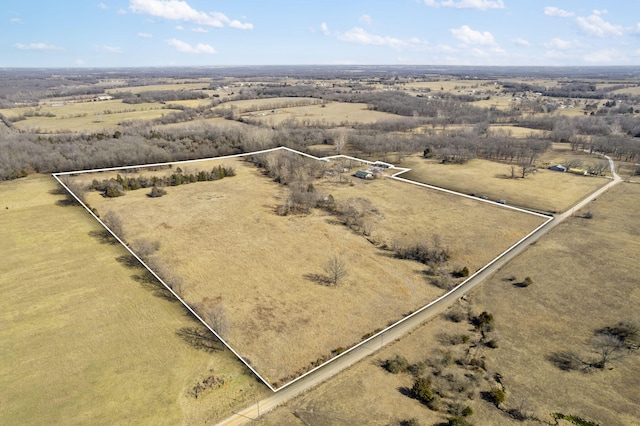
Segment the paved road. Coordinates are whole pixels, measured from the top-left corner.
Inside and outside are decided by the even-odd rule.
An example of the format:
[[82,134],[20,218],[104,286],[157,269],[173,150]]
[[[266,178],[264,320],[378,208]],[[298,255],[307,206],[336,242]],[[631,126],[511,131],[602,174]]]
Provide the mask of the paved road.
[[462,285],[413,314],[394,326],[304,377],[264,399],[240,411],[219,423],[219,425],[242,425],[252,421],[268,411],[286,402],[290,399],[310,389],[354,364],[378,351],[385,345],[400,338],[433,317],[439,314],[470,290],[492,275],[548,232],[574,213],[618,183],[623,180],[615,173],[613,159],[606,157],[610,164],[612,179],[608,184],[591,194],[564,213],[556,216],[545,223],[498,258],[475,274]]

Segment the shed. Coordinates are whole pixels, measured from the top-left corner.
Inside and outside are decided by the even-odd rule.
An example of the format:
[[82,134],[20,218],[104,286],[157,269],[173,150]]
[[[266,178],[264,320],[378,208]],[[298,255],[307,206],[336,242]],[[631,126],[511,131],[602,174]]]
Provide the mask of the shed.
[[358,170],[354,175],[355,177],[363,179],[373,179],[373,174],[370,172],[366,171],[362,171]]

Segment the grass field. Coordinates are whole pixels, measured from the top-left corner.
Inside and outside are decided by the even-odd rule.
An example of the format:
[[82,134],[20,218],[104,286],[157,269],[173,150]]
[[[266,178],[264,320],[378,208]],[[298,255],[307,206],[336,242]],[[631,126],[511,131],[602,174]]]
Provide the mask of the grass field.
[[[184,330],[201,328],[178,303],[156,296],[161,294],[153,283],[139,283],[140,269],[126,267],[115,259],[127,254],[121,246],[102,243],[93,235],[102,228],[82,208],[56,205],[61,196],[48,193],[57,185],[51,176],[34,176],[0,184],[0,251],[4,260],[0,263],[0,286],[3,296],[0,302],[0,416],[2,424],[197,424],[210,423],[267,394],[267,388],[257,382],[229,351],[204,352],[186,342]],[[196,400],[188,392],[199,382],[211,375],[224,378],[226,384],[219,389],[206,391]]]
[[[537,173],[528,176],[524,179],[510,179],[510,165],[475,158],[464,165],[442,164],[435,160],[427,160],[417,154],[404,159],[402,166],[413,169],[401,177],[469,194],[484,195],[493,200],[504,199],[509,204],[547,211],[564,211],[593,191],[607,182],[604,178],[589,177],[551,171],[540,168]],[[548,159],[564,158],[571,153],[559,152],[548,153]],[[585,156],[588,160],[593,158]]]
[[120,122],[135,120],[152,120],[174,111],[170,109],[164,109],[162,105],[155,103],[131,104],[125,104],[118,100],[108,101],[68,103],[61,106],[44,105],[37,108],[16,108],[0,110],[0,112],[10,119],[21,115],[28,111],[35,111],[40,114],[53,114],[55,117],[36,116],[14,123],[15,127],[21,130],[44,133],[62,131],[82,132],[87,131],[101,131],[107,129],[115,129]]
[[268,111],[264,116],[258,115],[250,118],[254,120],[273,125],[280,125],[284,120],[296,119],[301,123],[308,122],[311,124],[320,123],[338,126],[350,123],[373,123],[380,120],[396,119],[400,117],[394,114],[369,110],[367,104],[334,102],[330,102],[324,105],[312,105],[295,107],[291,107],[279,109],[275,112]]
[[[560,371],[546,359],[551,352],[573,348],[584,355],[594,330],[627,319],[639,320],[637,307],[640,302],[640,244],[632,236],[640,236],[640,214],[637,208],[640,185],[620,185],[588,207],[594,212],[594,219],[573,218],[550,233],[486,282],[469,294],[471,310],[476,313],[486,310],[494,315],[499,344],[497,349],[478,348],[476,354],[485,360],[488,376],[500,373],[507,393],[504,409],[520,408],[553,425],[552,412],[578,416],[601,425],[636,425],[640,415],[640,355],[636,353],[612,362],[612,369],[588,373]],[[381,368],[380,362],[401,354],[411,363],[422,361],[437,363],[448,352],[457,357],[461,348],[440,343],[442,334],[474,333],[468,322],[454,323],[441,317],[433,320],[369,358],[262,418],[259,425],[352,424],[387,425],[414,418],[422,425],[446,423],[448,414],[429,410],[426,406],[404,394],[414,383],[408,373],[392,374]],[[468,419],[474,425],[499,425],[540,424],[539,422],[514,420],[477,394],[472,401],[463,396],[461,402],[472,407],[474,414]],[[532,277],[533,285],[520,289],[507,279],[514,276],[521,281],[526,274]],[[462,381],[461,372],[451,368],[443,373],[446,380]],[[492,384],[481,379],[477,389],[487,391]],[[570,426],[568,422],[559,421],[561,426]]]
[[[217,181],[167,188],[168,195],[154,200],[146,196],[148,190],[132,191],[123,197],[107,200],[95,193],[89,194],[88,203],[102,214],[111,211],[118,212],[124,223],[128,242],[140,237],[160,241],[157,259],[185,281],[184,298],[194,305],[209,301],[224,307],[229,325],[226,338],[269,382],[278,386],[309,368],[312,361],[359,342],[363,335],[388,325],[440,295],[444,291],[429,284],[421,264],[396,259],[387,252],[375,247],[365,238],[336,223],[334,217],[319,211],[307,216],[276,216],[275,207],[285,199],[284,190],[246,162],[228,159],[209,161],[206,166],[184,165],[185,172],[222,163],[235,166],[237,176]],[[339,201],[358,199],[372,203],[367,216],[373,226],[371,238],[385,243],[406,245],[431,239],[435,233],[452,252],[451,267],[467,266],[473,272],[542,222],[540,218],[386,179],[367,182],[355,179],[353,186],[326,179],[313,183],[320,193],[331,194]],[[321,286],[314,277],[322,276],[326,263],[334,253],[348,264],[349,278],[336,287]]]

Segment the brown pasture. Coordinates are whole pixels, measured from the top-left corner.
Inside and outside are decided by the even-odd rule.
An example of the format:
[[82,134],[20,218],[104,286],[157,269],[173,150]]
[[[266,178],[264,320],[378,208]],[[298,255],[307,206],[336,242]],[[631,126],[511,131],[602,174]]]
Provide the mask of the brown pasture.
[[[550,171],[540,167],[537,173],[529,175],[523,179],[511,179],[511,165],[480,159],[474,159],[463,165],[451,164],[441,164],[437,160],[423,159],[419,153],[404,159],[402,166],[413,170],[400,176],[408,179],[468,194],[472,193],[478,196],[486,196],[492,200],[505,199],[508,204],[547,211],[564,211],[608,181],[604,178],[590,177]],[[545,158],[555,159],[559,157],[558,152]],[[597,160],[597,158],[585,155],[586,160]],[[515,174],[519,175],[517,165]]]
[[[586,207],[594,213],[593,219],[582,219],[579,214],[557,228],[468,295],[469,302],[462,302],[474,315],[486,310],[493,314],[496,322],[494,334],[498,336],[498,349],[476,348],[474,354],[485,361],[488,376],[500,373],[506,392],[506,400],[502,411],[478,395],[472,400],[460,394],[460,401],[474,410],[469,422],[479,425],[505,425],[536,424],[540,422],[515,420],[504,412],[513,409],[521,409],[546,423],[555,424],[550,414],[556,412],[577,416],[600,425],[635,425],[640,417],[640,354],[636,352],[614,360],[609,369],[587,372],[559,370],[547,359],[552,352],[571,349],[588,358],[588,344],[595,330],[627,319],[638,320],[640,260],[640,216],[637,201],[640,196],[640,185],[622,184]],[[454,323],[440,316],[405,337],[262,418],[260,425],[297,424],[361,424],[384,425],[414,418],[421,424],[446,424],[448,413],[433,411],[405,394],[414,381],[408,373],[394,375],[381,368],[380,363],[400,353],[411,363],[422,361],[437,364],[448,352],[456,359],[464,354],[461,347],[441,344],[441,335],[475,334],[468,322]],[[455,365],[444,369],[447,380],[463,381],[464,377]],[[485,392],[497,384],[493,380],[481,380],[475,390]],[[534,283],[526,289],[515,285],[529,275]]]
[[[49,194],[58,185],[51,176],[34,175],[20,180],[0,183],[0,287],[3,296],[0,302],[0,416],[3,424],[51,425],[58,424],[196,424],[211,423],[268,394],[268,389],[257,382],[229,351],[219,350],[209,353],[187,343],[184,329],[204,328],[191,318],[185,309],[152,281],[141,281],[144,272],[138,267],[127,267],[120,261],[127,253],[121,246],[105,243],[98,236],[102,228],[83,208],[59,205],[62,196]],[[203,392],[197,400],[189,391],[199,382],[212,375],[225,379],[225,386]]]
[[[271,383],[278,386],[309,369],[312,362],[358,343],[365,334],[386,327],[444,292],[429,284],[422,264],[396,259],[388,252],[375,247],[369,240],[337,223],[335,217],[318,210],[306,216],[276,216],[275,209],[286,197],[285,190],[261,174],[259,170],[243,160],[226,159],[182,166],[186,173],[222,164],[235,166],[237,176],[215,181],[166,188],[168,195],[154,200],[146,196],[147,190],[130,191],[124,197],[105,199],[95,193],[89,194],[88,203],[102,215],[109,211],[117,212],[124,221],[127,241],[144,238],[161,242],[156,259],[185,282],[183,296],[191,304],[222,305],[229,325],[225,338]],[[366,216],[374,227],[370,239],[383,243],[401,245],[431,240],[435,233],[452,252],[451,266],[478,269],[542,222],[541,218],[387,179],[367,181],[351,178],[353,186],[332,178],[313,182],[319,192],[333,195],[339,203],[355,198],[368,200],[372,206]],[[321,285],[325,265],[334,254],[347,264],[349,277],[335,288]]]

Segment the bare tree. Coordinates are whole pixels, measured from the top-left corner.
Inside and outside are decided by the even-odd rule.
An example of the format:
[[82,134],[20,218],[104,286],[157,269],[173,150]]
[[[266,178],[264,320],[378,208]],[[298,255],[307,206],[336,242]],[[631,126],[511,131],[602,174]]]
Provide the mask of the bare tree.
[[229,330],[229,323],[226,314],[226,310],[222,304],[217,304],[210,307],[205,311],[205,319],[210,326],[215,330],[220,337],[224,338],[228,336]]
[[108,211],[102,218],[102,220],[107,227],[116,235],[121,239],[123,239],[125,234],[123,225],[122,221],[118,215],[112,211]]
[[328,274],[330,284],[335,286],[345,279],[348,274],[345,262],[338,256],[334,255],[328,262],[325,268],[325,272]]
[[593,350],[598,354],[599,358],[594,364],[594,366],[604,369],[608,363],[624,348],[623,342],[617,337],[608,333],[597,334],[592,341]]
[[144,260],[146,260],[158,250],[160,245],[159,241],[150,241],[144,238],[134,240],[131,244],[131,248],[138,256]]

